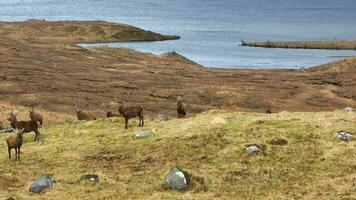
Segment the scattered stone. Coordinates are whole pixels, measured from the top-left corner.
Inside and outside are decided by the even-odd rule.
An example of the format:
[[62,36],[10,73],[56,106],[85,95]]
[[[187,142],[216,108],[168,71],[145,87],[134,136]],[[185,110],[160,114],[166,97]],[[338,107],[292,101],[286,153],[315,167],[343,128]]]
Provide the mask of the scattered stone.
[[344,131],[341,131],[336,134],[336,138],[339,140],[345,141],[349,141],[352,140],[352,134],[348,132]]
[[250,145],[246,146],[246,147],[245,151],[249,154],[253,154],[261,152],[260,151],[260,149],[258,145],[254,144]]
[[159,114],[159,116],[158,116],[160,121],[168,121],[169,119],[167,115],[165,114]]
[[44,191],[45,189],[52,188],[54,185],[54,181],[52,177],[53,176],[49,174],[45,174],[37,178],[35,182],[34,181],[30,187],[30,192],[36,193],[40,193]]
[[142,130],[144,131],[140,131],[136,133],[135,137],[140,138],[142,138],[147,137],[151,135],[151,132],[148,130]]
[[99,177],[98,175],[90,174],[85,174],[87,175],[82,175],[80,178],[81,181],[88,181],[96,183],[99,182]]
[[353,108],[351,107],[347,107],[346,106],[345,111],[349,112],[353,112]]
[[188,186],[188,180],[187,182],[188,177],[186,173],[185,173],[177,167],[175,165],[166,176],[165,179],[168,186],[173,189],[178,190],[183,190],[187,188]]
[[286,145],[288,144],[288,140],[281,137],[277,137],[279,138],[275,138],[269,141],[269,144],[274,145],[279,145],[283,146],[281,145]]

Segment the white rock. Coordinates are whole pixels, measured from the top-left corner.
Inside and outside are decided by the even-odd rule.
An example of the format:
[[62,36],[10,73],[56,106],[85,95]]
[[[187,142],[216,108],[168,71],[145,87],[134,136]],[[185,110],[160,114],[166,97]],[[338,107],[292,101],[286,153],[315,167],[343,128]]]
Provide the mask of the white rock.
[[251,145],[246,147],[246,152],[250,154],[257,153],[260,151],[259,147],[255,145]]
[[135,137],[140,138],[142,138],[147,137],[151,135],[151,132],[148,130],[142,130],[144,131],[140,131],[136,133]]
[[336,138],[339,140],[347,141],[352,140],[352,134],[344,131],[341,131],[336,134]]
[[347,107],[346,106],[345,111],[349,112],[353,112],[353,108],[351,107]]

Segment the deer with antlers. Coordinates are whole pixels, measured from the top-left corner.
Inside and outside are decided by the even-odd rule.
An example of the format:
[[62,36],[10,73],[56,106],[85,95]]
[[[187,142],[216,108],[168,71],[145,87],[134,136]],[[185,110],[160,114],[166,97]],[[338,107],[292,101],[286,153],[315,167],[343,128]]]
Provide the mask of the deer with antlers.
[[116,102],[118,103],[119,113],[124,117],[125,121],[125,129],[129,128],[128,127],[128,123],[129,119],[136,117],[140,118],[139,119],[139,126],[144,126],[143,108],[142,106],[134,105],[128,105],[127,102],[126,98],[123,100],[118,100],[117,97],[114,97]]
[[40,133],[38,130],[38,123],[35,121],[29,120],[31,121],[18,121],[17,118],[18,113],[14,114],[14,113],[15,112],[11,111],[7,120],[10,121],[10,124],[13,129],[23,130],[23,133],[26,133],[35,132],[36,135],[34,141],[35,141],[39,142],[40,138]]
[[77,119],[81,121],[82,120],[95,120],[97,119],[94,115],[87,113],[83,111],[82,110],[83,107],[79,105],[79,100],[76,105],[76,111]]

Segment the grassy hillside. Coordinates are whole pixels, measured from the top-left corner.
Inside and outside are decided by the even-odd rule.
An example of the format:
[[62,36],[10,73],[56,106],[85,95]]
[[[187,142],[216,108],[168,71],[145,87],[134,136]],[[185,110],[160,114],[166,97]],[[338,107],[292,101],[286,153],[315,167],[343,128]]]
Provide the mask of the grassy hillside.
[[[134,134],[142,128],[137,127],[137,121],[131,121],[129,130],[124,130],[121,118],[100,120],[93,122],[75,122],[46,128],[41,131],[43,144],[39,146],[32,142],[34,134],[26,134],[21,161],[8,160],[5,142],[0,142],[0,199],[12,195],[20,199],[225,199],[355,199],[356,163],[356,145],[355,140],[348,143],[336,141],[335,135],[338,130],[345,130],[356,133],[356,114],[343,111],[312,113],[291,113],[285,112],[271,115],[252,113],[211,111],[186,119],[175,119],[168,121],[157,121],[147,120],[144,128],[154,132],[150,137],[142,139],[135,138]],[[173,191],[163,185],[164,176],[175,163],[190,173],[192,184],[188,190],[181,192]],[[34,179],[45,172],[52,172],[57,183],[54,189],[38,196],[28,193],[29,186]],[[87,173],[97,173],[101,180],[99,184],[81,183],[77,182],[80,176]],[[247,155],[243,150],[245,144],[257,143],[263,147],[263,152],[257,155]],[[282,137],[288,140],[288,144],[283,146],[268,144],[271,139]],[[0,139],[4,141],[6,135],[2,134]]]

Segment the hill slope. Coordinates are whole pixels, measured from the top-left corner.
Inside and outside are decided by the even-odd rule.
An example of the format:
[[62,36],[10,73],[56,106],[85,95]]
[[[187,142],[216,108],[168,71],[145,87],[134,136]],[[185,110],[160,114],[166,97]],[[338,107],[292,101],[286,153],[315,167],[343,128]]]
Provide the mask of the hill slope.
[[[313,113],[282,113],[270,115],[253,113],[210,111],[191,118],[166,121],[153,121],[147,120],[144,128],[153,131],[149,138],[139,139],[134,137],[135,132],[143,129],[137,127],[137,121],[132,120],[128,130],[124,130],[122,119],[109,119],[92,122],[75,122],[51,127],[41,130],[43,144],[39,146],[32,142],[34,134],[26,134],[21,161],[8,160],[5,142],[0,143],[0,198],[12,195],[20,199],[225,199],[355,199],[356,162],[355,158],[356,144],[354,140],[348,143],[335,140],[335,133],[341,129],[356,133],[356,114],[342,111]],[[163,185],[164,176],[175,163],[191,174],[192,185],[187,191],[181,192],[172,191]],[[39,195],[28,194],[28,187],[34,179],[45,172],[52,172],[57,182],[54,189]],[[89,173],[97,173],[102,180],[96,185],[76,182],[80,176]],[[243,151],[244,145],[254,143],[261,145],[265,151],[257,155],[248,155]],[[288,144],[283,146],[268,144],[271,139],[282,137],[288,140]],[[5,136],[3,133],[0,138],[4,141]]]
[[[17,112],[29,103],[35,103],[39,105],[38,110],[42,113],[51,113],[45,117],[45,124],[63,123],[75,115],[75,104],[79,99],[87,111],[94,113],[97,117],[105,115],[106,106],[114,103],[112,97],[126,98],[129,102],[142,105],[145,109],[145,113],[154,116],[160,113],[174,115],[176,98],[177,94],[184,94],[184,100],[189,104],[191,113],[199,113],[213,109],[221,109],[258,112],[264,112],[264,102],[276,102],[272,111],[330,111],[347,107],[356,107],[356,57],[346,59],[309,70],[296,69],[290,70],[228,69],[204,68],[176,53],[171,53],[160,55],[140,52],[125,48],[113,48],[105,47],[85,48],[75,45],[79,42],[144,41],[178,39],[178,37],[154,33],[127,25],[96,21],[91,22],[81,21],[62,21],[54,22],[34,20],[30,20],[22,22],[0,22],[0,70],[0,121],[6,121],[7,114],[13,109]],[[52,112],[62,117],[52,118]]]

